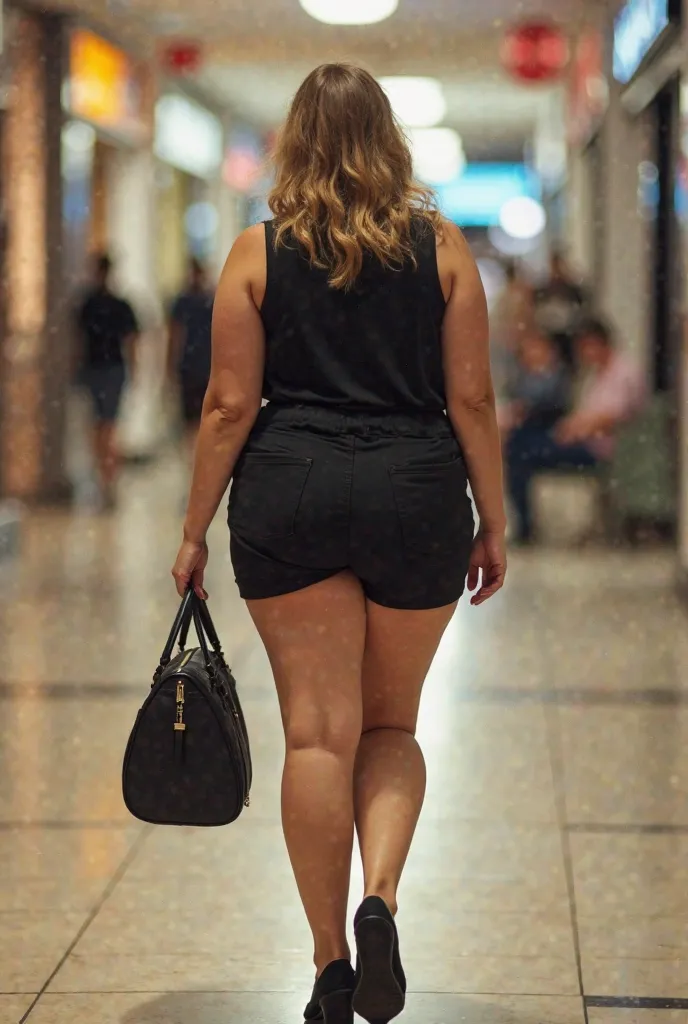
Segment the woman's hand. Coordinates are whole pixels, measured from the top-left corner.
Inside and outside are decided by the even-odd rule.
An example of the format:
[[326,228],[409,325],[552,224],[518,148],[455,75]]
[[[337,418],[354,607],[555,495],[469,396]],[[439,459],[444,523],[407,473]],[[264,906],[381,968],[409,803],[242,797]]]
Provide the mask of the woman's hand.
[[485,602],[497,592],[503,586],[507,567],[506,548],[504,532],[492,532],[480,530],[474,539],[469,568],[467,583],[469,590],[474,591],[478,586],[482,574],[481,588],[471,597],[471,605],[477,606]]
[[184,540],[181,546],[172,572],[179,595],[183,597],[191,584],[197,597],[206,601],[208,596],[203,586],[204,573],[208,560],[208,548],[205,542],[200,543]]
[[582,412],[574,412],[559,421],[555,428],[554,435],[558,443],[565,445],[570,445],[587,441],[594,432],[594,425],[586,414]]
[[502,438],[514,429],[518,427],[522,424],[525,414],[525,410],[522,403],[512,402],[497,406],[497,420]]

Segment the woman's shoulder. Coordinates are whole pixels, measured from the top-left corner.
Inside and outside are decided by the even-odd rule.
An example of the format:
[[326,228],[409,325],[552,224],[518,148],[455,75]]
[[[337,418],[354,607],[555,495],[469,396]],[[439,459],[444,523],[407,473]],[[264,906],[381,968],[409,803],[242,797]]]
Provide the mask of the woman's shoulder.
[[226,267],[235,267],[239,266],[250,267],[265,265],[266,241],[266,226],[261,222],[247,228],[238,235],[232,246],[227,260]]
[[238,236],[234,243],[233,248],[238,248],[245,252],[250,251],[256,251],[260,248],[265,246],[266,235],[272,222],[260,222],[245,229]]
[[472,252],[463,234],[458,226],[450,220],[442,218],[439,229],[436,233],[436,242],[439,267],[459,272],[469,264],[473,265],[474,261]]
[[452,221],[446,218],[441,217],[439,229],[436,233],[437,243],[438,247],[446,247],[458,252],[464,252],[468,247],[463,234],[458,226]]
[[241,232],[233,243],[220,278],[218,287],[220,291],[227,280],[242,281],[253,286],[265,278],[266,272],[266,253],[265,230],[263,223],[259,223],[248,228]]

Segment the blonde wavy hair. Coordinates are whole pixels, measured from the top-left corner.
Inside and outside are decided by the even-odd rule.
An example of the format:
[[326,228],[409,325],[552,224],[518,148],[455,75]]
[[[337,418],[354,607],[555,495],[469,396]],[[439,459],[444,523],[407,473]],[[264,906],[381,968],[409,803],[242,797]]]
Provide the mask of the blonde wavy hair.
[[354,284],[362,269],[365,251],[373,254],[384,266],[400,268],[407,259],[415,263],[412,233],[412,218],[420,216],[439,234],[442,228],[433,192],[414,180],[410,146],[392,111],[388,97],[374,77],[362,68],[344,63],[323,64],[310,73],[297,91],[272,155],[276,179],[268,200],[276,223],[275,246],[284,245],[290,238],[304,246],[312,265],[327,270],[331,287],[347,290]]

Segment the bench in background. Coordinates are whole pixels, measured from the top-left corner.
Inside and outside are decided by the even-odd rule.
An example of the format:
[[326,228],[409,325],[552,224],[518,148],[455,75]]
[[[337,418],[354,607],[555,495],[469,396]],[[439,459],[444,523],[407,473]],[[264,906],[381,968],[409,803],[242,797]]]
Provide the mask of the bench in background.
[[673,410],[669,397],[662,393],[651,397],[642,413],[619,430],[614,457],[610,464],[582,471],[558,470],[542,472],[535,481],[535,507],[539,534],[548,539],[561,542],[587,539],[593,532],[611,541],[625,537],[628,524],[637,523],[670,525],[676,521],[676,487],[674,463],[674,442],[672,437]]

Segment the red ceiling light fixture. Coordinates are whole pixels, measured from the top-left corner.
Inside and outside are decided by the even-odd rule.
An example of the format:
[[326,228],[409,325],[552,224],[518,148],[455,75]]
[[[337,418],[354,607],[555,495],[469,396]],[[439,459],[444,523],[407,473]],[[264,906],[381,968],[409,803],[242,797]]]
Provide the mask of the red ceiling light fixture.
[[168,74],[175,76],[193,75],[199,71],[203,57],[201,45],[195,41],[187,40],[176,40],[165,45],[161,54],[161,64],[164,71]]
[[536,84],[553,82],[560,78],[568,65],[570,54],[570,47],[566,34],[554,23],[547,21],[528,21],[514,26],[507,31],[501,46],[501,57],[503,65],[509,74],[519,82]]

